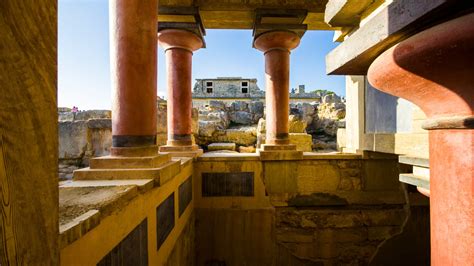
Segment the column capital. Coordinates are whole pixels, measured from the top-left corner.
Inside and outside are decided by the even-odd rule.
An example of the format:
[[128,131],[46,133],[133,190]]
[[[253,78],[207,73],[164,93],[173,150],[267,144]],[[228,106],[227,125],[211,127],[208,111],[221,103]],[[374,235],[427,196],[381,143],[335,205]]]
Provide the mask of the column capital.
[[[439,128],[447,129],[450,123],[455,128],[472,128],[472,120],[474,113],[474,77],[473,73],[474,59],[474,14],[469,14],[436,26],[413,36],[401,42],[383,53],[373,62],[368,71],[368,80],[375,87],[390,94],[407,99],[420,107],[431,121],[427,124],[427,130]],[[440,123],[444,125],[430,128],[428,124],[439,125]]]
[[300,37],[295,33],[291,31],[285,31],[282,30],[278,31],[270,31],[262,34],[256,37],[253,44],[255,48],[265,53],[272,50],[284,50],[289,52],[297,47],[300,43]]
[[193,52],[203,47],[203,41],[199,36],[192,32],[186,30],[180,29],[166,29],[158,31],[158,42],[161,47],[166,50],[173,49],[183,49],[188,51]]

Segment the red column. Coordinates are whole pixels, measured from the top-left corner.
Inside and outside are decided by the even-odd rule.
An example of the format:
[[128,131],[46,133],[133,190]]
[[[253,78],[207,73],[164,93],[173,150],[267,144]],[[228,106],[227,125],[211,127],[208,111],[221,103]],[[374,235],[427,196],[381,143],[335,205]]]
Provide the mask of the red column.
[[159,31],[158,36],[159,44],[165,49],[166,57],[168,94],[167,109],[168,137],[167,146],[175,147],[192,146],[192,95],[191,85],[192,69],[192,58],[193,52],[202,47],[204,43],[199,36],[189,31],[173,29]]
[[113,147],[143,147],[155,145],[156,141],[156,113],[157,85],[157,14],[158,0],[147,1],[137,0],[110,0],[109,8],[110,12],[110,45],[112,88],[113,93],[112,114],[112,123]]
[[385,52],[374,61],[369,70],[368,77],[371,84],[383,91],[406,99],[420,106],[428,118],[424,128],[429,129],[430,158],[431,257],[433,265],[471,265],[474,261],[474,51],[474,14],[469,14],[426,30],[398,44]]
[[300,38],[295,33],[288,31],[275,31],[262,34],[254,40],[254,46],[265,54],[266,91],[266,144],[280,144],[285,145],[289,144],[289,139],[288,135],[289,131],[288,121],[289,111],[289,75],[290,51],[298,46],[300,42]]

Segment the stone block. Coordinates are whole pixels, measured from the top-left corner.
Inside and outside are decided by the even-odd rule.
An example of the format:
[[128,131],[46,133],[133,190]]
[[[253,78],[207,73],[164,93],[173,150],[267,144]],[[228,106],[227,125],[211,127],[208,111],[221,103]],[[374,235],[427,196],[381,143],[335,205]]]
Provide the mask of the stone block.
[[306,133],[306,127],[307,125],[305,121],[301,120],[296,116],[294,115],[290,115],[289,118],[289,132],[292,133]]
[[300,151],[307,152],[311,152],[312,150],[312,136],[308,134],[304,133],[289,133],[289,135],[290,143],[296,145],[296,149]]
[[255,144],[257,139],[256,134],[256,127],[244,127],[242,128],[236,128],[226,129],[224,134],[225,135],[217,137],[219,141],[223,141],[236,143],[238,145],[248,146],[253,145]]
[[276,193],[296,193],[298,190],[296,179],[298,172],[298,167],[297,162],[289,161],[285,162],[264,162],[264,181],[267,190],[269,194]]
[[213,143],[208,145],[208,150],[211,151],[226,150],[235,151],[236,149],[236,144],[234,143]]
[[237,124],[249,125],[253,123],[253,116],[251,113],[244,111],[238,111],[230,113],[230,121]]
[[365,160],[363,168],[362,177],[363,186],[364,190],[399,190],[400,186],[398,168],[398,164],[397,160]]
[[364,227],[358,228],[350,228],[330,229],[326,229],[318,230],[314,231],[314,238],[316,242],[322,243],[326,243],[343,242],[341,243],[350,242],[360,242],[364,241],[368,239],[368,229]]
[[81,120],[100,119],[111,119],[111,111],[109,110],[88,110],[86,111],[81,111],[75,114],[75,120]]
[[272,151],[259,150],[258,153],[260,157],[260,160],[265,161],[286,161],[301,160],[303,157],[303,152],[294,150],[292,151],[290,150]]
[[248,106],[250,114],[251,113],[257,115],[263,116],[264,110],[264,103],[260,101],[251,101]]
[[340,175],[338,169],[334,166],[330,164],[326,163],[319,165],[306,165],[300,164],[298,165],[297,176],[298,191],[301,193],[310,193],[324,191],[336,191],[340,182]]
[[248,104],[246,102],[242,101],[234,101],[236,102],[232,102],[231,107],[232,110],[235,111],[244,111],[248,110]]
[[146,157],[122,157],[106,156],[94,158],[90,159],[90,169],[123,169],[156,168],[163,165],[171,160],[171,156],[167,155],[159,154],[161,155]]
[[74,171],[74,180],[111,180],[134,179],[154,179],[157,185],[162,185],[171,179],[179,173],[181,166],[181,161],[171,161],[158,168],[148,168],[126,169],[97,169],[85,168]]
[[256,152],[256,148],[253,146],[240,146],[239,148],[239,152],[242,153],[254,153]]
[[75,159],[83,157],[88,147],[88,136],[87,134],[88,130],[87,121],[66,121],[62,122],[59,122],[58,126],[59,128],[59,159]]
[[[105,156],[110,154],[110,149],[112,145],[112,132],[110,127],[106,127],[104,128],[99,128],[89,129],[90,142],[90,146],[89,147],[91,156],[95,157],[100,156]],[[92,121],[91,119],[89,122]]]
[[209,102],[209,109],[212,110],[223,110],[225,109],[225,105],[223,101],[218,101],[212,100],[210,101]]

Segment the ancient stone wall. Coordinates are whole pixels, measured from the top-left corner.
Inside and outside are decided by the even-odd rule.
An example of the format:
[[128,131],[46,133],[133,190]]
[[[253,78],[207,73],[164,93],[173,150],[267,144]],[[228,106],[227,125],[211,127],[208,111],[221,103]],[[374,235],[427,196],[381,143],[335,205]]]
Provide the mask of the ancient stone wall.
[[[418,265],[429,265],[429,215],[428,200],[415,191],[406,188],[398,182],[398,163],[396,157],[379,154],[368,154],[363,156],[351,155],[321,155],[307,156],[301,161],[284,161],[264,162],[255,157],[218,158],[209,155],[198,159],[195,167],[196,189],[196,257],[198,266],[208,263],[257,265],[403,265],[414,262]],[[205,178],[210,172],[224,180],[228,179],[236,185],[252,172],[254,184],[252,196],[227,198],[204,195],[201,190],[208,186]],[[221,193],[234,193],[231,189]]]

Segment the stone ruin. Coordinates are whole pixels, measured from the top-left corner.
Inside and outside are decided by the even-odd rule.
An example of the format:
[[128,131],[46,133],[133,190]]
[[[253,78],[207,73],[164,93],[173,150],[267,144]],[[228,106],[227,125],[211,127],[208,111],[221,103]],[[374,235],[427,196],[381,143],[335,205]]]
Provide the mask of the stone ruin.
[[[209,105],[192,109],[193,124],[192,122],[195,142],[207,151],[214,152],[234,152],[253,153],[265,140],[265,114],[263,101],[237,101],[233,102],[211,101]],[[63,180],[72,178],[72,171],[89,165],[89,158],[109,155],[112,137],[111,130],[111,110],[90,110],[74,113],[68,108],[58,108],[59,128],[59,178]],[[344,122],[345,112],[345,103],[336,95],[329,94],[323,97],[322,102],[304,103],[291,103],[289,116],[290,140],[299,150],[308,151],[333,151],[337,150],[336,140],[337,130]],[[157,105],[157,145],[165,145],[167,138],[167,114],[166,101],[158,98]]]

